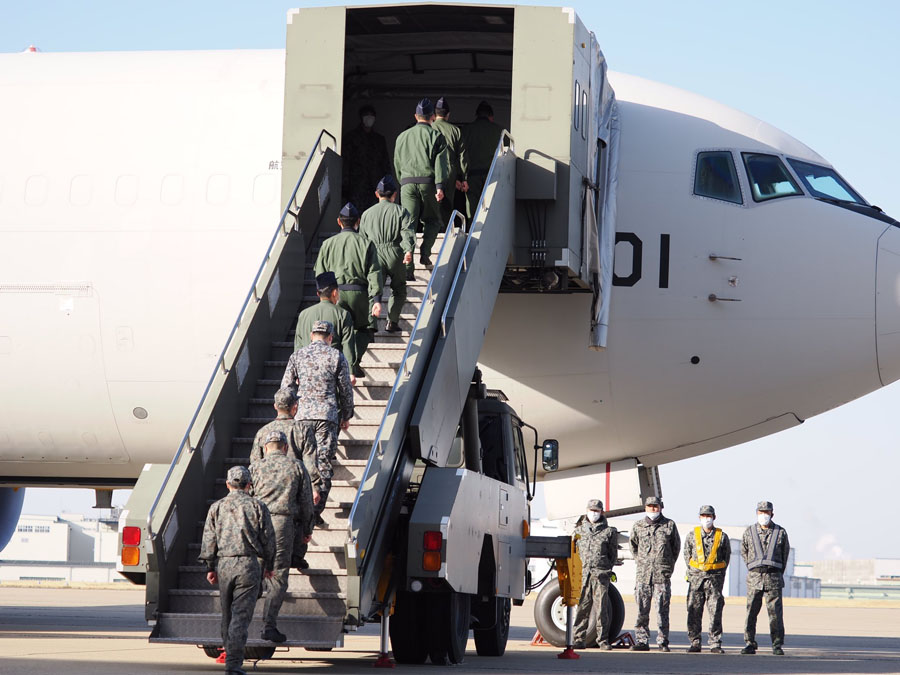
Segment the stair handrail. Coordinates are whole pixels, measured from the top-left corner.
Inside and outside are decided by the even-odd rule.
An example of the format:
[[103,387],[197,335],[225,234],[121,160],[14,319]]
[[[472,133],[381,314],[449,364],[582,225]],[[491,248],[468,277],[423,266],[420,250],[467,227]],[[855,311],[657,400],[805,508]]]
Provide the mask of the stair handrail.
[[[153,520],[163,494],[186,448],[192,453],[196,448],[191,443],[191,433],[206,404],[218,375],[228,375],[235,363],[241,351],[236,349],[226,368],[226,355],[240,329],[244,316],[252,301],[260,302],[261,298],[257,289],[280,236],[288,237],[293,227],[285,229],[285,223],[289,214],[297,219],[299,207],[296,203],[297,194],[306,176],[315,154],[324,155],[329,148],[336,151],[337,145],[337,138],[324,128],[319,134],[310,152],[283,211],[277,227],[246,297],[238,313],[237,318],[228,336],[198,405],[194,412],[185,434],[149,508],[146,525],[148,534],[151,540],[155,540],[160,532],[153,532]],[[326,137],[331,141],[323,147],[322,142]],[[204,430],[209,423],[208,417],[204,422]],[[298,211],[291,211],[292,206]]]

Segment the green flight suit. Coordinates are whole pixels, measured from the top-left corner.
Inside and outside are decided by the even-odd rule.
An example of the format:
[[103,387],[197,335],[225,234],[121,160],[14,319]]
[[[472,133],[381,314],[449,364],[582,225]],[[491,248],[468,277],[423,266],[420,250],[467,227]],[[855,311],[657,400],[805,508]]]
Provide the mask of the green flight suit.
[[462,174],[461,165],[465,155],[465,147],[462,140],[462,133],[458,127],[445,119],[438,117],[433,123],[433,128],[438,130],[443,135],[447,145],[450,174],[444,188],[445,198],[439,205],[442,217],[441,222],[442,228],[447,226],[454,207],[456,192],[456,181],[461,179]]
[[373,303],[380,299],[382,291],[380,266],[375,248],[367,239],[351,228],[347,228],[323,241],[314,269],[317,276],[327,271],[333,272],[338,282],[340,293],[339,305],[348,311],[352,318],[356,336],[356,347],[355,362],[350,364],[354,368],[358,367],[369,344],[374,339],[369,320]]
[[463,133],[463,142],[466,152],[461,164],[463,179],[468,181],[469,189],[466,195],[467,207],[467,213],[469,220],[473,218],[483,190],[491,164],[502,134],[502,130],[500,126],[492,122],[486,117],[479,117],[466,127]]
[[352,318],[347,310],[326,300],[321,300],[299,313],[294,343],[294,352],[310,344],[310,335],[314,322],[321,320],[330,322],[334,328],[332,347],[342,352],[347,360],[348,364],[354,364],[356,357],[356,337]]
[[[415,229],[408,211],[401,206],[386,199],[380,199],[378,203],[368,209],[362,214],[359,232],[375,246],[381,269],[381,284],[383,288],[385,275],[390,275],[391,295],[388,305],[388,320],[395,323],[399,322],[400,315],[407,298],[406,281],[406,268],[402,261],[405,253],[412,253],[415,247]],[[370,325],[376,322],[375,317],[370,317]]]
[[[420,257],[429,258],[440,228],[441,214],[435,195],[437,188],[447,189],[449,173],[449,161],[447,148],[443,135],[426,122],[420,122],[399,135],[396,141],[394,163],[397,181],[401,187],[400,198],[402,206],[409,212],[414,225],[421,219],[423,227],[423,237],[420,249]],[[412,262],[407,269],[413,270]]]

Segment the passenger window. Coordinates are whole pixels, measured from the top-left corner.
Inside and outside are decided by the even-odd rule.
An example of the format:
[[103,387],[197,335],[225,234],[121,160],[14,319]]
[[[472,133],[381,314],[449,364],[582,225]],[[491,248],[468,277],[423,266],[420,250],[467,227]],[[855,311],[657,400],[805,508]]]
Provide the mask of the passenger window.
[[798,186],[779,157],[773,155],[753,153],[742,153],[754,201],[760,202],[781,197],[803,194]]
[[582,94],[582,138],[585,139],[587,138],[587,124],[588,104],[588,100],[587,91],[583,89]]
[[694,187],[694,194],[697,195],[739,204],[743,203],[736,171],[731,152],[726,151],[698,152],[696,165]]
[[525,459],[525,447],[521,428],[518,423],[514,423],[513,428],[513,439],[515,447],[515,470],[517,479],[524,483],[528,483],[527,467],[527,463]]
[[581,98],[581,88],[580,83],[576,81],[575,86],[575,91],[573,107],[573,122],[575,130],[579,129],[580,116],[579,111],[579,105]]

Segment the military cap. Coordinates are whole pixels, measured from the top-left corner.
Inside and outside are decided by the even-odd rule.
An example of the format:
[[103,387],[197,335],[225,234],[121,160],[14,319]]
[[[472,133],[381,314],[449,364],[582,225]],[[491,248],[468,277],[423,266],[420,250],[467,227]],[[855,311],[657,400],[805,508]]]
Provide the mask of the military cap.
[[446,98],[442,96],[437,101],[435,105],[436,110],[440,110],[444,112],[450,112],[450,107],[449,102]]
[[598,499],[590,499],[587,504],[587,510],[592,510],[603,511],[603,502]]
[[289,410],[296,403],[298,399],[297,395],[293,388],[289,387],[278,389],[274,396],[274,403],[277,408],[285,410]]
[[493,109],[491,105],[486,101],[482,100],[478,105],[476,109],[476,116],[493,116]]
[[347,202],[343,207],[340,212],[340,217],[357,219],[361,216],[358,210],[351,202]]
[[226,483],[235,487],[242,488],[249,484],[251,480],[250,472],[245,466],[235,466],[228,469]]
[[334,272],[330,271],[327,271],[320,274],[315,277],[317,291],[322,291],[328,288],[337,286],[338,284]]
[[279,431],[272,431],[267,434],[265,439],[264,444],[275,443],[279,443],[283,445],[287,445],[287,440],[286,436],[283,432]]
[[376,190],[383,194],[393,194],[397,189],[397,184],[391,175],[389,174],[383,176],[377,185]]
[[426,97],[421,100],[417,105],[416,110],[416,115],[426,117],[428,117],[434,113],[434,106],[432,102]]
[[656,496],[651,496],[646,498],[645,502],[645,506],[655,505],[662,507],[662,502],[660,498]]
[[310,332],[317,333],[321,333],[327,335],[331,335],[333,332],[333,326],[330,322],[322,320],[318,320],[313,323],[312,331]]
[[710,505],[701,506],[699,511],[699,515],[707,515],[715,517],[716,515],[714,507]]
[[773,511],[773,506],[772,502],[768,501],[760,501],[757,505],[757,511]]

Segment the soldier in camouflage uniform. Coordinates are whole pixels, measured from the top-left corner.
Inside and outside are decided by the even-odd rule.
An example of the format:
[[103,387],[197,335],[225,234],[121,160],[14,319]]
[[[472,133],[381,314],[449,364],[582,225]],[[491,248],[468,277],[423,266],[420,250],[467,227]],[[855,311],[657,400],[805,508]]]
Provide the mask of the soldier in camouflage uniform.
[[[609,526],[603,513],[603,502],[597,499],[590,499],[587,505],[587,512],[577,523],[574,534],[582,566],[582,586],[574,626],[573,640],[575,648],[582,648],[593,645],[595,635],[601,649],[609,650],[610,612],[608,591],[613,567],[618,557],[617,530]],[[593,635],[588,638],[589,630]]]
[[302,435],[294,420],[298,405],[297,395],[294,389],[287,387],[278,390],[274,397],[274,406],[276,413],[276,418],[259,429],[255,436],[251,449],[250,460],[251,465],[263,458],[265,439],[271,431],[283,432],[288,440],[287,451],[288,456],[294,459],[302,461]]
[[205,523],[199,557],[208,567],[207,579],[211,585],[219,584],[222,621],[222,636],[226,657],[226,673],[246,674],[242,668],[244,649],[256,601],[259,597],[261,578],[272,579],[275,556],[275,535],[271,517],[265,505],[248,494],[250,487],[250,473],[245,467],[237,466],[230,468],[225,479],[229,494],[210,506]]
[[298,410],[296,416],[303,438],[303,457],[319,499],[315,504],[316,522],[321,526],[324,522],[321,517],[331,486],[333,471],[332,464],[336,455],[339,429],[347,430],[354,411],[353,392],[350,382],[348,365],[343,355],[329,347],[333,328],[329,322],[319,321],[313,327],[313,340],[310,345],[294,353],[290,358],[281,383],[282,387],[291,386],[297,388],[300,398]]
[[339,305],[348,311],[352,318],[356,336],[355,362],[350,363],[351,371],[356,378],[364,376],[360,363],[366,350],[374,335],[370,325],[369,316],[377,318],[381,312],[381,271],[375,247],[357,231],[360,215],[355,206],[349,202],[341,209],[338,221],[341,231],[324,241],[318,255],[314,268],[317,276],[331,270],[337,279],[340,296]]
[[661,651],[669,652],[669,613],[671,594],[671,577],[681,544],[680,536],[674,522],[661,514],[662,501],[653,495],[645,500],[645,518],[635,522],[631,532],[630,545],[636,564],[636,582],[635,597],[638,607],[638,615],[635,627],[635,644],[631,649],[635,651],[649,651],[649,618],[651,602],[655,601],[657,608],[657,644]]
[[374,130],[376,118],[376,112],[373,106],[366,104],[359,109],[359,125],[344,135],[341,146],[343,161],[342,192],[344,200],[354,203],[359,209],[365,209],[374,204],[371,188],[381,176],[392,172],[389,154],[384,136]]
[[470,222],[474,216],[498,145],[502,135],[502,128],[494,123],[493,108],[485,101],[481,101],[476,109],[476,119],[465,128],[462,139],[465,152],[461,162],[462,179],[467,185],[466,197],[467,205],[467,214]]
[[265,601],[263,639],[278,643],[284,642],[287,637],[276,628],[277,617],[287,592],[289,571],[292,565],[305,570],[308,566],[303,558],[312,533],[314,521],[312,490],[309,476],[302,463],[286,455],[288,438],[282,431],[270,431],[265,438],[265,457],[250,466],[253,495],[265,504],[270,512],[275,534],[276,551],[274,565],[274,575],[268,582],[268,593]]
[[746,618],[744,638],[746,645],[742,650],[741,654],[754,654],[758,648],[756,640],[756,622],[764,598],[768,614],[773,654],[783,655],[784,632],[782,594],[784,583],[783,578],[789,557],[790,547],[787,532],[780,526],[772,522],[773,506],[771,502],[762,501],[757,504],[757,524],[749,526],[742,536],[741,553],[748,569]]
[[[409,213],[401,206],[397,204],[397,186],[391,175],[386,175],[379,182],[376,188],[378,203],[365,211],[362,215],[359,232],[375,246],[381,269],[381,283],[383,287],[385,274],[390,276],[391,296],[388,305],[388,320],[385,328],[386,332],[400,332],[399,320],[402,308],[407,298],[407,271],[405,265],[412,263],[415,240],[415,229]],[[377,331],[377,320],[370,316],[370,328]]]
[[468,190],[468,184],[461,179],[462,174],[461,163],[466,161],[465,147],[463,143],[461,130],[449,121],[450,115],[450,105],[445,97],[440,97],[435,104],[435,119],[432,126],[444,136],[448,151],[448,158],[450,173],[445,185],[445,198],[440,202],[441,224],[446,226],[455,207],[456,191],[459,190],[464,193]]
[[[440,230],[441,216],[438,204],[445,198],[445,187],[449,179],[449,158],[444,136],[431,126],[434,119],[434,105],[426,97],[418,103],[415,114],[416,124],[399,135],[395,144],[394,162],[397,179],[401,187],[400,204],[409,212],[414,224],[422,220],[423,236],[420,248],[420,265],[431,266],[432,247]],[[410,262],[407,268],[410,272],[413,268]]]
[[699,511],[701,525],[695,528],[692,534],[684,540],[684,559],[687,565],[689,586],[687,601],[687,620],[688,636],[691,643],[688,652],[701,652],[702,618],[705,604],[709,617],[709,644],[711,653],[722,653],[722,613],[724,605],[723,586],[731,551],[729,538],[722,530],[714,526],[716,514],[712,505],[702,505]]
[[322,320],[330,322],[335,328],[334,338],[332,346],[343,353],[349,364],[356,362],[356,336],[352,317],[347,310],[339,305],[340,297],[337,280],[333,272],[327,271],[316,276],[317,293],[319,302],[305,309],[299,314],[295,333],[294,352],[310,344],[310,334],[315,321]]

